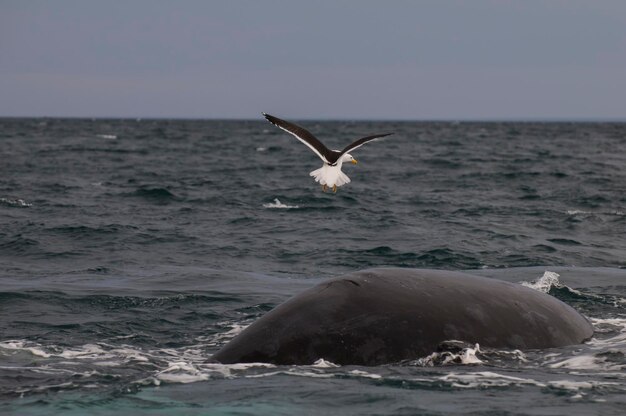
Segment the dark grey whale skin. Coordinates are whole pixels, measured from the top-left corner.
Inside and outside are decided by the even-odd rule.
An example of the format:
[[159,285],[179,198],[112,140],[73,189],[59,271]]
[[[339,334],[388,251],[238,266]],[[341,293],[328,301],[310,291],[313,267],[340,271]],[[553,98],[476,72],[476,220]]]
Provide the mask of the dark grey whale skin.
[[211,359],[221,363],[260,362],[287,365],[309,365],[321,358],[342,365],[379,365],[423,357],[435,351],[440,343],[447,340],[459,340],[479,344],[483,347],[514,349],[541,349],[582,343],[593,335],[593,329],[588,320],[568,305],[551,296],[517,284],[450,271],[390,268],[359,271],[326,281],[291,298],[256,321],[216,353]]

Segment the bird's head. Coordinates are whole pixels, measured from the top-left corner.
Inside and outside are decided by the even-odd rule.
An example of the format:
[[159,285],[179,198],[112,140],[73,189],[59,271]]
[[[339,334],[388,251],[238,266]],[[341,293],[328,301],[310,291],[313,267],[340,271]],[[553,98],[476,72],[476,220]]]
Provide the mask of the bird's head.
[[350,162],[354,164],[357,164],[357,160],[351,155],[348,153],[347,153],[342,156],[342,161],[343,163]]

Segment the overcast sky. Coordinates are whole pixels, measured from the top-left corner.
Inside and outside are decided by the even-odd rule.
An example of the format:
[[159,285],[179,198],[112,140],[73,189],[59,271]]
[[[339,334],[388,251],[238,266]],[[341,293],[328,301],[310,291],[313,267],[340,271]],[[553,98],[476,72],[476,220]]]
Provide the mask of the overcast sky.
[[44,1],[0,0],[0,116],[259,118],[261,110],[287,118],[410,119],[566,119],[611,118],[626,119],[626,1],[528,1],[444,1],[365,1],[361,0],[307,1],[172,1],[140,0],[112,1],[66,0]]

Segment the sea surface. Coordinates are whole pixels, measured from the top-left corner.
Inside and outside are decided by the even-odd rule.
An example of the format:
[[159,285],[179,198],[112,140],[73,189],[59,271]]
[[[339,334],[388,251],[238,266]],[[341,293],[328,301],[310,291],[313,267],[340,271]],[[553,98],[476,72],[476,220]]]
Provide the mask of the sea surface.
[[[376,133],[395,132],[388,139],[367,144],[352,153],[360,162],[343,169],[353,181],[336,192],[324,193],[308,174],[322,162],[300,142],[260,118],[252,121],[57,119],[0,119],[0,413],[22,415],[205,415],[306,415],[329,414],[354,415],[624,415],[626,409],[626,123],[300,121],[331,148],[341,148],[354,139]],[[413,362],[372,367],[338,366],[322,361],[309,366],[225,365],[210,363],[210,356],[250,323],[293,295],[326,279],[352,271],[384,266],[457,270],[528,285],[565,301],[590,319],[596,330],[593,338],[581,346],[527,351],[468,348],[454,357],[427,356]]]

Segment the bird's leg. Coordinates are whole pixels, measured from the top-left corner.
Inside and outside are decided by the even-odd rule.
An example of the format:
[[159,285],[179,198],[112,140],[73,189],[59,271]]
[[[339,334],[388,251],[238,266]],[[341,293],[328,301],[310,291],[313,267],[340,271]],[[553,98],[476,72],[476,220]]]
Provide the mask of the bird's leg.
[[323,186],[322,184],[322,191],[325,192],[326,192],[327,187],[328,186],[324,184]]
[[337,192],[337,186],[335,185],[333,185],[333,190],[332,188],[334,194],[335,193]]

